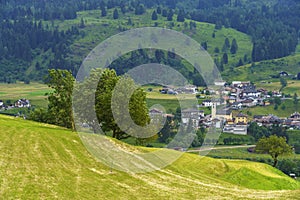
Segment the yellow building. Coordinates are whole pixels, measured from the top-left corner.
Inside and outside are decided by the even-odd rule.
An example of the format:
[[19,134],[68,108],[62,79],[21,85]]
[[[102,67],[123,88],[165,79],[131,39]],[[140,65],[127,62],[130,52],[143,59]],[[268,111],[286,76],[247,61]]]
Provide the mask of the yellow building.
[[248,116],[240,112],[236,117],[235,119],[235,123],[238,124],[247,124],[248,122]]
[[216,113],[216,118],[221,119],[226,119],[224,120],[229,121],[233,119],[233,117],[231,109],[224,109],[222,110],[217,110]]

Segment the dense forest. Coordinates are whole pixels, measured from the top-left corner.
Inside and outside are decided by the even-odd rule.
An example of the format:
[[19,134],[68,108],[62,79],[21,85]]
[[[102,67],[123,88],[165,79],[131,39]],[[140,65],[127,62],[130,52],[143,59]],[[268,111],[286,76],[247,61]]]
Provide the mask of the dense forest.
[[24,20],[26,19],[22,18],[18,20],[10,21],[4,21],[0,22],[0,65],[1,63],[0,73],[4,75],[0,77],[0,82],[14,83],[17,80],[21,80],[27,82],[37,77],[43,77],[43,75],[47,73],[47,68],[43,68],[39,62],[35,63],[36,77],[26,77],[25,73],[33,58],[35,56],[40,53],[50,51],[54,58],[48,63],[48,68],[55,68],[70,69],[71,66],[65,62],[64,57],[66,54],[70,40],[69,40],[74,35],[80,34],[77,27],[73,27],[65,31],[59,31],[56,29],[51,29],[47,26],[43,26],[42,22]]
[[299,14],[300,5],[299,1],[293,0],[281,1],[283,0],[273,1],[273,4],[263,4],[262,1],[246,1],[236,0],[234,1],[224,0],[222,5],[220,0],[218,6],[222,6],[222,9],[215,5],[204,0],[199,0],[198,10],[192,11],[190,14],[192,19],[199,21],[202,21],[214,23],[220,28],[223,26],[227,27],[231,27],[250,35],[254,44],[252,52],[252,61],[258,61],[265,60],[287,56],[294,52],[298,42],[298,35],[300,28],[299,19],[300,21],[300,12]]
[[[173,14],[177,16],[177,21],[182,22],[186,19],[191,19],[197,21],[207,22],[215,24],[215,29],[222,29],[222,27],[231,27],[247,34],[251,36],[253,45],[251,62],[278,58],[293,54],[298,43],[300,24],[300,0],[273,0],[267,1],[251,0],[201,0],[197,1],[189,0],[156,0],[152,1],[142,0],[88,0],[84,1],[76,0],[60,1],[56,0],[48,1],[24,0],[0,0],[0,82],[4,82],[11,83],[20,80],[28,82],[31,80],[42,80],[48,69],[57,68],[70,70],[75,74],[80,64],[68,58],[69,47],[75,38],[80,36],[80,31],[84,22],[64,31],[59,30],[53,24],[53,20],[61,20],[76,19],[78,11],[91,10],[100,9],[102,17],[106,16],[110,9],[114,9],[113,19],[118,19],[119,15],[115,7],[123,13],[132,13],[136,15],[143,15],[147,9],[155,9],[152,15],[152,20],[156,20],[159,13],[170,21],[173,21]],[[170,53],[157,51],[155,57],[156,61],[178,67],[183,65]],[[142,61],[147,63],[151,61],[143,52],[134,52],[130,59],[141,58],[135,54],[142,54],[142,60],[137,60],[137,64]],[[33,59],[43,54],[44,58],[39,61]],[[127,61],[122,60],[115,63],[122,64],[135,61]],[[118,71],[117,66],[114,67]],[[188,75],[193,76],[192,73]]]

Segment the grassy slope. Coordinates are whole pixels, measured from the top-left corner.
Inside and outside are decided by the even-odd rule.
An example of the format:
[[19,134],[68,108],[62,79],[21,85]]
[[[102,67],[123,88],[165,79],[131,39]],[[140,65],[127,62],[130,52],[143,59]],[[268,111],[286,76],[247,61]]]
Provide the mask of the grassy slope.
[[[93,10],[89,11],[78,12],[78,16],[75,20],[55,21],[54,24],[63,30],[67,29],[73,25],[79,25],[81,18],[83,18],[86,26],[82,29],[85,33],[85,36],[76,40],[71,47],[72,53],[69,57],[74,61],[82,61],[89,51],[90,51],[105,39],[119,32],[119,27],[130,29],[144,27],[153,27],[155,22],[156,22],[158,27],[170,28],[170,22],[160,15],[157,21],[152,21],[151,16],[153,10],[148,10],[145,14],[137,16],[131,13],[127,13],[124,15],[119,11],[120,16],[118,20],[111,19],[113,10],[108,10],[108,15],[105,17],[101,17],[101,11],[97,10]],[[216,38],[212,37],[215,25],[213,24],[203,23],[197,22],[197,30],[189,31],[189,26],[185,28],[184,23],[176,22],[176,16],[173,17],[174,25],[173,30],[181,31],[190,36],[200,43],[206,41],[208,44],[208,51],[214,58],[221,58],[224,53],[215,54],[214,50],[217,46],[222,51],[225,38],[228,37],[231,42],[234,37],[237,41],[239,49],[236,55],[232,55],[228,52],[229,58],[229,63],[235,65],[239,59],[244,57],[246,54],[250,59],[252,46],[251,40],[249,36],[233,29],[227,28],[223,28],[215,32]],[[128,25],[128,18],[131,18],[133,25]],[[190,20],[186,20],[187,24],[189,24]]]
[[[298,45],[296,52],[294,55],[289,56],[282,58],[264,61],[259,62],[255,63],[255,67],[251,69],[251,65],[250,64],[243,66],[235,68],[234,67],[234,71],[227,71],[223,74],[227,79],[231,81],[236,80],[249,80],[257,83],[264,80],[270,81],[270,76],[275,75],[282,71],[285,71],[289,73],[289,74],[296,75],[300,72],[300,66],[299,62],[300,56],[300,45]],[[278,82],[279,82],[279,79],[274,80]]]
[[196,155],[186,154],[170,166],[160,171],[146,174],[129,174],[117,171],[111,173],[109,168],[95,161],[86,150],[79,139],[78,135],[67,130],[49,125],[41,124],[8,117],[0,116],[0,196],[4,199],[102,199],[184,199],[208,198],[249,199],[273,198],[284,199],[297,197],[299,190],[289,191],[277,189],[292,189],[300,187],[298,183],[287,177],[277,170],[266,165],[244,161],[215,160],[210,158],[203,158]]
[[[272,105],[264,107],[258,106],[251,108],[245,108],[243,111],[243,113],[248,113],[249,115],[248,111],[252,114],[248,116],[250,117],[248,118],[252,119],[254,115],[266,115],[271,114],[275,115],[279,117],[288,117],[296,111],[295,107],[292,100],[289,99],[282,102],[282,103],[278,108],[277,110],[274,109],[274,105]],[[282,109],[282,105],[285,105],[286,109]],[[300,107],[296,110],[299,112],[300,111]],[[237,111],[234,113],[238,113],[238,111]]]

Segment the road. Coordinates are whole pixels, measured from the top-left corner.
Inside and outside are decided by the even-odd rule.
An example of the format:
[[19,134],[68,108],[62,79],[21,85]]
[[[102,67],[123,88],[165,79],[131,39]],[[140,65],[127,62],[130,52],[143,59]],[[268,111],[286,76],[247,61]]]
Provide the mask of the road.
[[191,150],[186,151],[189,152],[199,152],[203,151],[216,150],[225,149],[229,149],[244,148],[249,148],[257,146],[255,145],[241,145],[237,146],[221,146],[209,148],[202,148]]

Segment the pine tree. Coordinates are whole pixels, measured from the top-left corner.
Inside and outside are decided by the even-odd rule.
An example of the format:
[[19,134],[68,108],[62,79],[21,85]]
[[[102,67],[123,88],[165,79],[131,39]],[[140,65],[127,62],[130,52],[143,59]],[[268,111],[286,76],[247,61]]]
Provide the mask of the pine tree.
[[158,6],[156,12],[158,13],[156,14],[161,14],[162,12],[161,8],[162,7]]
[[207,51],[208,47],[206,40],[205,42],[202,42],[201,45],[202,46],[205,51],[206,49]]
[[224,64],[228,64],[228,57],[227,53],[224,53],[223,55],[223,59],[222,59]]
[[173,20],[173,16],[174,14],[172,10],[170,9],[168,13],[167,19],[168,21],[172,21]]
[[236,53],[238,49],[238,47],[236,39],[233,39],[231,46],[230,52],[233,54],[237,54]]
[[83,28],[85,27],[84,19],[82,18],[81,18],[80,26],[78,27]]
[[118,19],[119,18],[119,14],[117,9],[115,9],[113,13],[113,19]]
[[177,21],[180,22],[184,22],[185,20],[184,11],[182,10],[180,10],[177,16]]
[[299,101],[298,97],[296,93],[295,92],[293,98],[294,108],[295,106],[295,111],[298,111],[298,105]]
[[105,7],[104,6],[101,10],[101,16],[103,17],[107,16],[107,12]]
[[167,17],[168,15],[168,11],[165,9],[163,9],[162,14],[163,17]]
[[128,20],[127,25],[131,25],[129,26],[133,25],[132,20],[129,16]]
[[152,16],[152,20],[157,20],[158,18],[156,11],[153,11]]
[[239,59],[239,61],[237,65],[238,66],[242,66],[243,64],[243,63],[242,59]]
[[227,52],[227,51],[230,47],[230,42],[228,38],[226,38],[224,42],[224,44],[222,50],[223,52]]
[[138,5],[135,9],[135,14],[137,15],[141,15],[145,13],[145,8],[143,4]]

